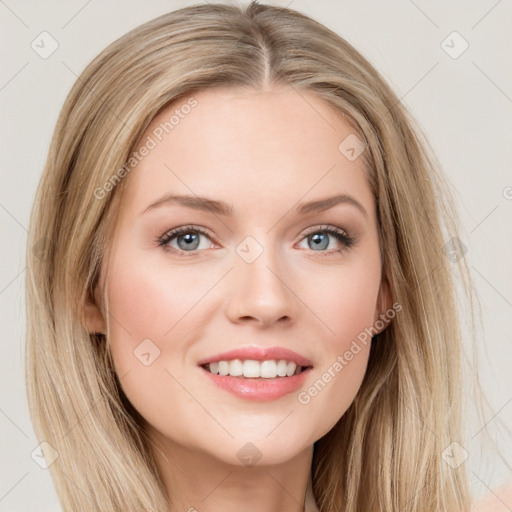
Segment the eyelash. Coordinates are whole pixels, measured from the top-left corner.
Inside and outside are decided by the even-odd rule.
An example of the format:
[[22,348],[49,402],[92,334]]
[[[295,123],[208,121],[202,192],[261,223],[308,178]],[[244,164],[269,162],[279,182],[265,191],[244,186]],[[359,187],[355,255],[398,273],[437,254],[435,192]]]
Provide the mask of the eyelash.
[[[192,233],[200,234],[210,239],[210,234],[203,229],[190,225],[176,228],[166,233],[157,239],[158,246],[163,248],[163,250],[182,254],[186,257],[196,257],[200,251],[185,251],[167,246],[170,241],[180,235]],[[301,241],[310,235],[318,233],[325,233],[334,236],[344,246],[340,249],[336,249],[328,251],[312,251],[323,253],[323,256],[329,257],[348,249],[356,244],[356,239],[340,229],[333,226],[326,225],[307,229]]]

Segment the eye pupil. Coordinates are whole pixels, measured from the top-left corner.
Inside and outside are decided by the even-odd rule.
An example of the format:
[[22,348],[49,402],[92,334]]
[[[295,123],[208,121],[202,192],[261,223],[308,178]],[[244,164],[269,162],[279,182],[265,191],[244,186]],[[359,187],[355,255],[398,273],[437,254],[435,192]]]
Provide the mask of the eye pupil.
[[[180,247],[180,249],[184,249],[182,248],[188,249],[192,248],[193,249],[197,248],[199,237],[198,238],[198,233],[188,233],[178,237],[178,244]],[[180,244],[180,240],[184,240],[185,241],[185,245]],[[193,246],[194,242],[197,245]]]
[[324,249],[328,247],[329,243],[328,236],[327,238],[326,233],[320,232],[312,235],[311,234],[311,239],[314,243],[317,249],[318,248]]

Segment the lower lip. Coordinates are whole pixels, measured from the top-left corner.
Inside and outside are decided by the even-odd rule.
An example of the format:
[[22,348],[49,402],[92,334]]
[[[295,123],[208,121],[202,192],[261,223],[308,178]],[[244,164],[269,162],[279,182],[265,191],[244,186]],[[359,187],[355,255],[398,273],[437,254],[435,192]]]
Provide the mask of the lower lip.
[[201,367],[201,369],[211,380],[217,386],[232,393],[241,398],[254,401],[269,401],[278,399],[286,395],[297,391],[303,384],[312,368],[308,368],[299,374],[289,377],[279,377],[267,379],[244,378],[240,377],[224,376],[217,375]]

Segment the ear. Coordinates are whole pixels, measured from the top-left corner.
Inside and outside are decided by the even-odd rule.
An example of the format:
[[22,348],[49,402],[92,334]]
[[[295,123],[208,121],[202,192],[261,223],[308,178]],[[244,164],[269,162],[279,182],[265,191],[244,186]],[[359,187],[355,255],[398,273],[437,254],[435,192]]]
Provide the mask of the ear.
[[107,328],[105,320],[102,312],[99,306],[98,307],[99,301],[97,300],[97,296],[96,292],[92,298],[89,293],[84,306],[83,315],[83,320],[82,325],[88,332],[93,333],[106,333]]
[[378,293],[375,313],[374,320],[374,325],[380,326],[383,324],[382,328],[378,329],[378,333],[382,332],[386,328],[390,321],[385,313],[390,310],[392,306],[392,297],[391,288],[387,279],[383,275],[381,282],[380,288]]

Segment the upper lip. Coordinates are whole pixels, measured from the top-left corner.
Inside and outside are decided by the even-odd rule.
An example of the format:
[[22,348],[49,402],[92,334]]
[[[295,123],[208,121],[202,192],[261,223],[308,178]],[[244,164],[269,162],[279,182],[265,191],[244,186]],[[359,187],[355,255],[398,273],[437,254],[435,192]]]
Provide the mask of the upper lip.
[[236,359],[247,360],[255,360],[259,361],[268,360],[278,360],[283,359],[294,363],[298,366],[308,367],[313,366],[310,360],[291,350],[283,347],[267,347],[250,346],[246,347],[242,347],[205,358],[199,361],[197,365],[201,366],[208,363],[222,361],[228,361]]

